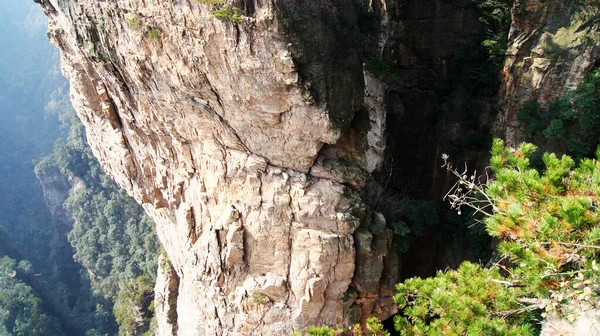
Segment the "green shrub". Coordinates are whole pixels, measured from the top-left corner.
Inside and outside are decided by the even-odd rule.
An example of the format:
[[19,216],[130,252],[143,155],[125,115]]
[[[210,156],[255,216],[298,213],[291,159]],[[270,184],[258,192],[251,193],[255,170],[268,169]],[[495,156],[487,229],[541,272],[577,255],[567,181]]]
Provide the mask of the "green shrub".
[[31,271],[31,265],[26,261],[22,261],[17,264],[15,260],[5,256],[0,258],[0,335],[29,336],[58,335],[62,335],[59,326],[53,324],[52,318],[47,315],[44,310],[44,302],[40,299],[32,286],[26,282],[26,277],[33,275],[27,273]]
[[534,327],[527,323],[530,315],[507,315],[503,314],[522,307],[518,301],[519,290],[506,288],[501,282],[506,280],[499,274],[498,269],[485,269],[480,266],[469,262],[464,262],[457,271],[440,272],[434,277],[425,279],[417,278],[410,279],[396,286],[397,293],[394,299],[403,313],[394,318],[395,328],[403,335],[532,335]]
[[[117,186],[102,170],[87,144],[84,126],[74,117],[68,139],[56,141],[53,156],[44,160],[42,165],[38,168],[39,172],[57,169],[81,182],[81,186],[71,191],[63,206],[76,221],[67,237],[74,250],[73,258],[85,268],[90,276],[91,286],[95,294],[101,295],[106,300],[113,301],[117,294],[125,291],[124,286],[133,282],[142,274],[152,283],[157,270],[157,252],[159,247],[152,222],[145,214],[142,207]],[[143,315],[142,325],[150,325],[150,316]],[[130,326],[129,322],[122,325]],[[116,307],[117,312],[123,312]],[[106,315],[110,314],[109,308]]]
[[137,278],[132,282],[127,283],[119,293],[115,302],[114,309],[114,314],[119,326],[119,335],[138,335],[147,332],[151,326],[151,319],[154,309],[153,305],[154,293],[153,283],[147,276],[143,275]]
[[365,329],[366,333],[364,333],[359,324],[354,325],[348,332],[344,333],[344,330],[340,328],[332,328],[328,326],[324,325],[320,327],[308,327],[306,334],[297,333],[293,333],[292,336],[338,336],[342,335],[351,336],[390,336],[389,332],[385,330],[383,326],[379,320],[375,317],[371,317],[367,319]]
[[265,295],[264,294],[255,292],[255,293],[252,294],[252,300],[256,303],[261,304],[265,304],[270,302],[270,299]]
[[125,16],[125,22],[128,28],[134,30],[138,30],[141,28],[142,24],[140,17],[137,14],[133,13],[127,13]]
[[530,335],[536,333],[537,323],[544,315],[560,317],[581,309],[598,308],[600,288],[600,243],[600,161],[583,158],[577,168],[573,159],[565,155],[559,158],[554,154],[545,153],[542,158],[546,168],[541,172],[531,167],[529,159],[537,149],[534,145],[525,143],[516,149],[506,148],[501,140],[495,139],[489,164],[496,179],[480,186],[474,176],[469,177],[452,169],[447,161],[447,166],[459,179],[449,196],[452,206],[460,210],[460,206],[468,206],[485,215],[484,223],[488,234],[496,238],[498,258],[490,269],[467,262],[463,263],[458,270],[438,273],[435,277],[426,279],[412,278],[398,285],[395,301],[403,311],[395,320],[395,326],[402,334],[505,335]]
[[343,330],[341,329],[333,329],[325,325],[318,327],[308,327],[307,331],[305,334],[297,333],[297,332],[292,334],[292,336],[303,336],[301,335],[308,336],[338,336],[343,334]]
[[505,56],[508,44],[508,35],[507,33],[512,21],[511,15],[511,11],[513,4],[513,0],[473,0],[480,11],[479,21],[484,24],[484,39],[481,44],[486,51],[490,60],[496,68],[500,68],[505,60]]
[[377,77],[381,77],[386,78],[393,82],[400,83],[400,79],[397,74],[393,72],[388,62],[380,58],[377,58],[365,63],[365,70],[370,72]]
[[161,30],[158,28],[150,28],[147,33],[148,37],[149,40],[155,42],[160,41],[161,39]]
[[[493,207],[493,214],[485,219],[486,230],[500,241],[497,247],[498,252],[513,263],[511,274],[514,280],[524,284],[531,295],[540,298],[548,298],[560,292],[564,299],[573,298],[582,292],[569,286],[578,282],[579,277],[597,282],[600,278],[600,273],[593,271],[595,261],[600,255],[600,210],[595,206],[600,200],[600,164],[597,160],[583,159],[577,168],[573,159],[565,155],[558,157],[554,154],[544,153],[543,160],[545,167],[542,173],[530,167],[529,158],[537,148],[531,144],[522,144],[516,151],[504,147],[502,141],[496,140],[492,152],[491,166],[496,180],[485,186],[485,192]],[[599,285],[594,285],[597,291]]]
[[[390,333],[385,330],[384,327],[379,320],[375,317],[370,317],[369,319],[368,317],[366,324],[366,328],[368,332],[367,335],[370,336],[390,336]],[[355,330],[357,330],[356,325],[354,329]],[[357,336],[359,336],[358,333]]]
[[221,20],[235,22],[241,22],[242,18],[239,13],[239,9],[237,8],[227,8],[223,7],[225,8],[220,8],[216,10],[212,13],[215,18]]

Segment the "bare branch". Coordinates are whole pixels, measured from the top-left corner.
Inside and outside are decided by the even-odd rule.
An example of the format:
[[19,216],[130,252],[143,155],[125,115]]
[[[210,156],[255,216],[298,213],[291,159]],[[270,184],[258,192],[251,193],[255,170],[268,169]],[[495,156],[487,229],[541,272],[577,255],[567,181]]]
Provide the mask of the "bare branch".
[[516,315],[528,312],[544,309],[545,305],[542,300],[536,299],[529,299],[523,298],[525,299],[517,299],[517,301],[524,303],[534,303],[530,305],[523,308],[499,312],[493,312],[492,314],[499,317],[504,318],[508,317],[512,315]]

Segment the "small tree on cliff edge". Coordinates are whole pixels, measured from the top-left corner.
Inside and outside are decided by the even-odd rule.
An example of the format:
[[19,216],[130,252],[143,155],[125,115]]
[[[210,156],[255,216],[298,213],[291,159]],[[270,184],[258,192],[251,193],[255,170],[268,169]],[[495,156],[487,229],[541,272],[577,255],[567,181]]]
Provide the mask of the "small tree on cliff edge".
[[490,163],[494,179],[481,184],[477,183],[475,175],[460,174],[447,163],[447,168],[460,178],[449,196],[451,204],[460,211],[460,207],[468,206],[485,215],[483,222],[489,235],[498,238],[497,252],[499,257],[491,268],[485,268],[465,261],[457,271],[439,272],[436,277],[426,279],[414,278],[398,285],[395,300],[404,313],[394,319],[396,328],[403,335],[467,335],[532,335],[538,327],[536,320],[546,316],[559,316],[573,321],[577,312],[599,307],[600,269],[598,263],[600,252],[600,161],[584,158],[577,167],[571,157],[545,153],[543,157],[545,168],[541,173],[529,166],[529,157],[537,148],[531,144],[521,144],[518,149],[507,148],[501,140],[494,140]]

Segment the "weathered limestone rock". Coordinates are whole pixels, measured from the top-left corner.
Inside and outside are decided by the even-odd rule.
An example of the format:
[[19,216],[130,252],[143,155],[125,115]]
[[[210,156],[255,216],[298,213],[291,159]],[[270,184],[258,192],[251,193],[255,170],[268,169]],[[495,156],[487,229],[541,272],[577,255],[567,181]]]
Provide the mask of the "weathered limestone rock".
[[546,319],[542,325],[541,335],[546,336],[560,335],[561,336],[596,335],[600,335],[600,310],[589,307],[586,309],[580,309],[583,307],[576,307],[575,311],[579,311],[576,315],[572,315],[570,320],[555,317]]
[[594,9],[576,2],[528,0],[530,1],[517,1],[513,10],[513,22],[509,36],[509,44],[506,61],[504,67],[500,96],[501,106],[496,125],[498,133],[505,134],[508,142],[514,144],[524,140],[523,134],[518,128],[517,114],[527,100],[536,100],[542,105],[559,98],[566,92],[575,88],[582,82],[586,74],[597,65],[600,58],[600,46],[598,42],[598,25],[594,23]]
[[71,184],[69,181],[69,177],[61,173],[59,169],[52,165],[46,165],[45,168],[36,169],[36,175],[39,181],[42,186],[46,208],[48,209],[55,224],[60,237],[66,237],[73,227],[74,221],[71,215],[63,208],[63,204],[69,195],[71,188]]
[[366,170],[370,173],[380,169],[384,161],[384,154],[386,146],[386,108],[385,103],[387,86],[370,73],[365,72],[365,100],[364,105],[369,111],[369,131],[367,135],[367,139],[369,147],[366,153]]
[[169,260],[166,256],[161,254],[158,259],[158,265],[156,282],[155,287],[155,314],[158,326],[156,332],[156,336],[166,336],[177,335],[178,331],[177,318],[177,304],[179,284],[179,279]]
[[[191,0],[126,0],[108,1],[86,0],[39,0],[49,17],[49,39],[60,48],[63,72],[70,80],[73,105],[86,128],[89,143],[105,170],[141,204],[155,221],[158,235],[174,268],[160,271],[156,287],[157,298],[163,298],[158,310],[159,335],[247,335],[286,334],[322,323],[344,327],[374,314],[384,319],[396,310],[388,295],[379,301],[380,291],[391,292],[389,283],[360,277],[374,274],[383,278],[384,268],[399,266],[383,257],[390,242],[385,231],[377,239],[374,256],[367,266],[377,272],[363,272],[357,264],[354,233],[359,225],[372,219],[356,191],[344,184],[351,180],[307,174],[324,144],[334,144],[361,107],[363,98],[362,64],[355,46],[356,7],[353,1],[340,0],[296,2],[226,1],[219,6]],[[241,22],[214,19],[212,11],[221,6],[241,8]],[[381,153],[380,134],[370,141]],[[354,177],[364,179],[364,170],[353,168]],[[378,116],[379,134],[384,129]],[[368,280],[368,286],[356,286]]]

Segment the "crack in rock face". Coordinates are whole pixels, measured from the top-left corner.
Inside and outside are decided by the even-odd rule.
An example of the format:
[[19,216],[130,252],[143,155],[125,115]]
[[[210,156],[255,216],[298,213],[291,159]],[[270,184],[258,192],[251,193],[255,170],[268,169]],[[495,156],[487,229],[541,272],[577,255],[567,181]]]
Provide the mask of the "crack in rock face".
[[[379,284],[385,267],[399,267],[385,258],[391,246],[391,231],[385,228],[385,219],[369,210],[360,199],[357,186],[348,187],[342,178],[330,179],[325,172],[318,177],[307,174],[325,143],[334,145],[363,103],[364,85],[361,60],[353,46],[354,31],[338,24],[356,22],[355,7],[351,1],[334,0],[300,3],[291,1],[276,5],[271,2],[245,3],[241,22],[215,19],[212,6],[195,1],[151,1],[39,0],[49,19],[49,38],[61,51],[61,69],[71,83],[72,102],[85,127],[90,145],[105,171],[135,198],[155,221],[158,235],[168,255],[168,266],[159,269],[156,293],[163,300],[158,311],[160,335],[239,335],[288,334],[316,324],[347,326],[375,315],[385,319],[396,311],[390,299],[392,289]],[[383,135],[382,108],[372,108],[378,131],[371,140],[378,156],[384,151],[379,139]],[[360,237],[369,236],[369,224],[378,228],[371,245],[355,244],[357,227],[362,227]],[[377,155],[371,155],[369,170],[377,166]]]

